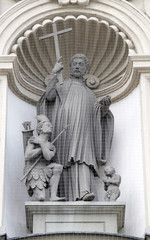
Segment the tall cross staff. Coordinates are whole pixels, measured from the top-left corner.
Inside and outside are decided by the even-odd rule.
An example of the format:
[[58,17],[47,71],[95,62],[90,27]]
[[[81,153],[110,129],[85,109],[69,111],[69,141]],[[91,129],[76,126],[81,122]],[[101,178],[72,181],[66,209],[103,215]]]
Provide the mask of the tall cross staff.
[[[72,28],[65,29],[60,31],[57,31],[57,27],[55,22],[52,26],[53,26],[53,33],[52,33],[39,37],[39,40],[48,39],[46,38],[54,37],[54,42],[55,46],[56,56],[57,62],[60,58],[60,52],[58,39],[58,35],[61,34],[68,32],[72,30]],[[57,76],[60,84],[64,83],[63,82],[62,71],[59,72]]]

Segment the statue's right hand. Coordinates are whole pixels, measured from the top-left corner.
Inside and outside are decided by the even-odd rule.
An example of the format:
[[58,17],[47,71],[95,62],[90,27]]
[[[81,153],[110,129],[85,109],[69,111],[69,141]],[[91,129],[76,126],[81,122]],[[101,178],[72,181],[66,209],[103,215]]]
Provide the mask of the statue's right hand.
[[52,71],[55,75],[56,74],[60,72],[64,67],[61,59],[63,58],[61,56],[60,59],[56,62],[54,67]]

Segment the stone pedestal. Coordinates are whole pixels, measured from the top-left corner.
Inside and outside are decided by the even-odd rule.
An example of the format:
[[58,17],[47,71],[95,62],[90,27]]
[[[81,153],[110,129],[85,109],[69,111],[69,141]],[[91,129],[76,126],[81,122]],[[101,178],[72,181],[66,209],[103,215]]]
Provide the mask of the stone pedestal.
[[34,233],[58,232],[98,232],[117,233],[124,225],[125,207],[125,203],[113,202],[77,202],[25,202],[26,216],[27,226],[30,230],[30,231]]

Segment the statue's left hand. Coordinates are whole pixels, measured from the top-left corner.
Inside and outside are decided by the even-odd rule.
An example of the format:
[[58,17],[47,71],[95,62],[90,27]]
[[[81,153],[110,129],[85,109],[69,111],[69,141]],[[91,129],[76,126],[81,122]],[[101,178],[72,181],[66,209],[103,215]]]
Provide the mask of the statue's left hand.
[[105,107],[108,107],[108,109],[111,104],[111,95],[110,97],[109,95],[101,99],[100,104]]
[[109,109],[109,107],[111,104],[111,98],[109,95],[105,97],[100,101],[101,106],[102,116],[103,117],[106,115]]

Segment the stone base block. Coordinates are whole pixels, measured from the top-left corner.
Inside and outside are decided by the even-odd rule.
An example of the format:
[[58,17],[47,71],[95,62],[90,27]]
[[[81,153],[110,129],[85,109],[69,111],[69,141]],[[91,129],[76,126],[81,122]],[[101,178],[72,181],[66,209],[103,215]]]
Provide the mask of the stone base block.
[[113,202],[77,202],[25,202],[26,216],[27,226],[31,232],[35,233],[60,232],[77,232],[75,231],[84,232],[98,232],[117,233],[124,225],[125,207],[125,203]]

